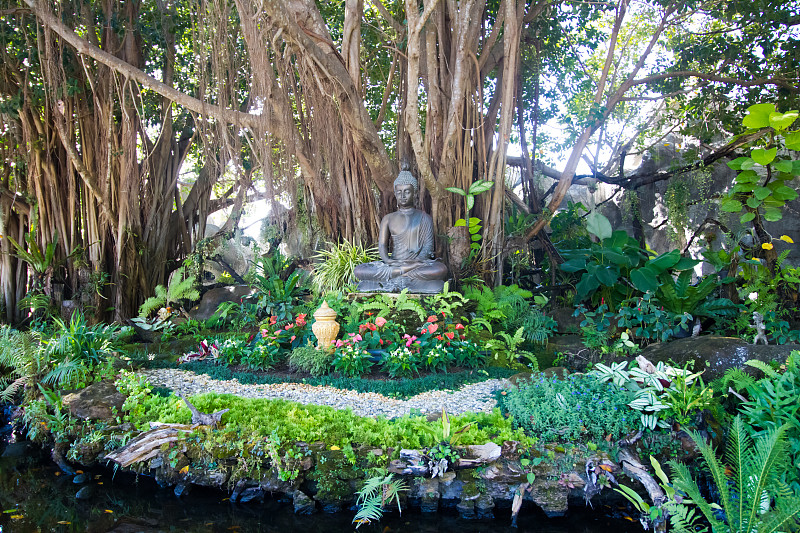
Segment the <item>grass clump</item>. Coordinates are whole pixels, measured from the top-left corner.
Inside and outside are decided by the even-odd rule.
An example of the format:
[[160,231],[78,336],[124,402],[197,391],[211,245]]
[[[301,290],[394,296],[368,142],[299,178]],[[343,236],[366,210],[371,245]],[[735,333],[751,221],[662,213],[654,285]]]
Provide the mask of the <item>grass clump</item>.
[[333,354],[316,348],[312,345],[306,345],[294,349],[289,356],[289,365],[294,369],[310,373],[313,376],[322,376],[329,372],[332,362]]
[[534,375],[529,381],[520,380],[514,389],[499,397],[499,406],[513,418],[515,426],[523,428],[528,434],[539,436],[541,440],[566,442],[582,440],[603,441],[609,434],[616,440],[638,426],[639,414],[626,405],[631,399],[626,391],[584,375],[571,375],[563,378]]

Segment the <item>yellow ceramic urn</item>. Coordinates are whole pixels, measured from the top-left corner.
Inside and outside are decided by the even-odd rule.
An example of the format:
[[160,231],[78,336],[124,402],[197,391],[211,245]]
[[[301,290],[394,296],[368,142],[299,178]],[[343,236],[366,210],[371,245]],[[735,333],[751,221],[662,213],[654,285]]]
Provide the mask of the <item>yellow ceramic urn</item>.
[[335,321],[337,314],[324,300],[322,305],[314,314],[315,321],[312,325],[312,330],[318,340],[318,349],[327,351],[331,351],[334,347],[333,344],[341,326]]

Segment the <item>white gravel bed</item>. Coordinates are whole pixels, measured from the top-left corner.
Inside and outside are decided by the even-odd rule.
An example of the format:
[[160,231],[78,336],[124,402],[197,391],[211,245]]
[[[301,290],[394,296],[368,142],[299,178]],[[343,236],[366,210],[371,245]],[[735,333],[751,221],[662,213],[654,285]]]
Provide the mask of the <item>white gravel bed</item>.
[[444,406],[449,414],[459,415],[468,412],[490,412],[497,406],[493,395],[508,381],[504,379],[493,379],[466,385],[458,390],[435,390],[422,393],[405,400],[386,397],[380,394],[368,392],[363,393],[326,386],[315,386],[299,383],[265,384],[242,384],[237,380],[215,380],[206,375],[179,369],[152,369],[141,372],[153,386],[167,387],[186,396],[210,392],[253,398],[283,399],[306,404],[326,405],[339,409],[350,409],[359,416],[382,416],[393,418],[409,414],[413,408],[416,412],[427,413],[440,412]]

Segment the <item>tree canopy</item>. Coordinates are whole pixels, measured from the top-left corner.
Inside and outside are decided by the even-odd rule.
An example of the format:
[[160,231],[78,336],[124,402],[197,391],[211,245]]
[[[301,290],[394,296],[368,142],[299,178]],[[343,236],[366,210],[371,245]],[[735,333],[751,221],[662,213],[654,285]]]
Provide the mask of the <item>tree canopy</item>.
[[[235,230],[244,204],[260,197],[309,207],[292,215],[311,217],[326,239],[375,243],[380,218],[392,209],[391,184],[400,166],[420,175],[423,202],[434,218],[438,233],[460,243],[454,222],[467,216],[467,204],[447,188],[466,189],[479,178],[494,183],[468,214],[483,221],[483,254],[487,262],[499,256],[502,246],[508,144],[517,141],[523,150],[523,204],[537,217],[524,236],[536,239],[565,197],[582,159],[589,163],[592,177],[634,189],[638,185],[620,173],[626,153],[644,148],[672,131],[722,146],[749,105],[767,100],[785,109],[798,106],[800,5],[795,1],[647,1],[585,2],[537,0],[343,0],[335,3],[306,0],[194,0],[188,1],[0,0],[0,232],[29,252],[55,244],[50,269],[59,264],[70,292],[91,285],[120,318],[132,315],[140,303],[205,238],[207,215],[225,208],[231,213],[220,234]],[[15,319],[19,302],[30,288],[29,263],[18,259],[14,245],[4,237],[0,265],[6,319]],[[559,180],[551,191],[536,190],[534,172],[542,172]],[[438,242],[441,253],[453,253],[454,243]],[[49,278],[39,278],[49,292]]]

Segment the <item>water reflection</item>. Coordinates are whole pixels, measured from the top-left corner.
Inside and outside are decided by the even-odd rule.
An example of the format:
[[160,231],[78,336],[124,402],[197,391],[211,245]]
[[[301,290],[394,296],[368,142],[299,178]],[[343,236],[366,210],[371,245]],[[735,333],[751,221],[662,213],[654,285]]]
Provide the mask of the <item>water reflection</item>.
[[[86,484],[73,484],[73,478],[62,474],[36,449],[17,443],[8,447],[0,459],[0,533],[13,532],[25,533],[39,531],[104,533],[211,532],[324,533],[353,532],[352,513],[346,512],[330,515],[296,516],[290,500],[267,499],[264,503],[235,504],[230,502],[219,492],[195,487],[187,498],[177,499],[170,489],[159,488],[152,479],[102,469],[90,472]],[[453,511],[430,515],[408,512],[401,516],[389,515],[379,524],[363,526],[358,531],[388,533],[439,533],[455,531],[462,533],[599,533],[613,530],[617,533],[642,533],[639,525],[590,515],[574,516],[565,519],[549,520],[534,509],[523,508],[517,529],[510,528],[510,509],[495,509],[496,520],[490,521],[468,521],[460,519]],[[84,499],[75,499],[78,490],[83,490]]]

